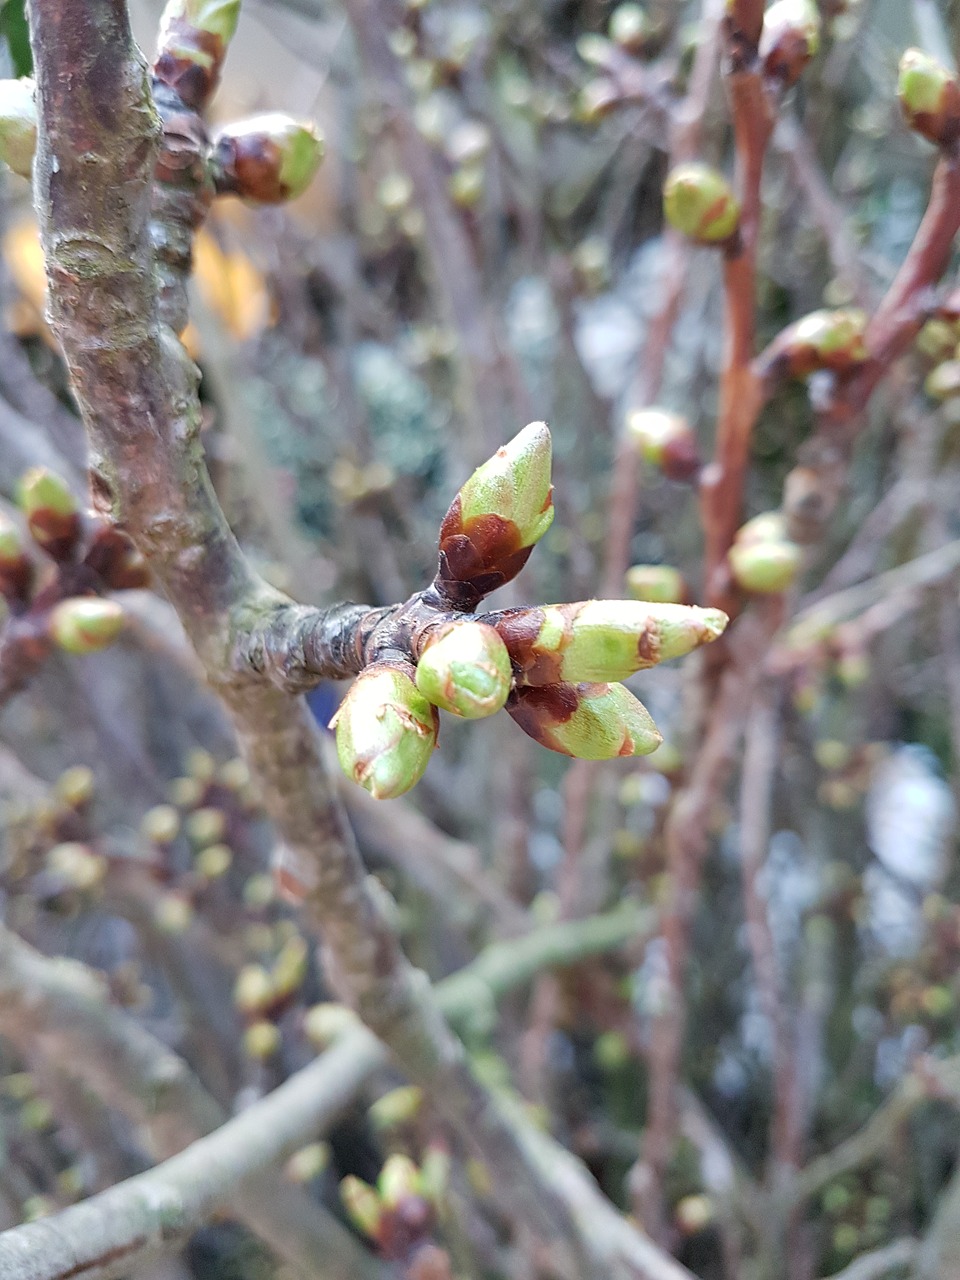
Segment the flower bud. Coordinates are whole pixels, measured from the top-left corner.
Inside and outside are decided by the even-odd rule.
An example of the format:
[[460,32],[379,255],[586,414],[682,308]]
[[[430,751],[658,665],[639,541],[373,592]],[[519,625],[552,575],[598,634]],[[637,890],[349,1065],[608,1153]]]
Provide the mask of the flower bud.
[[161,18],[159,45],[153,68],[154,74],[159,81],[173,89],[188,107],[200,110],[212,95],[218,82],[227,47],[234,34],[239,16],[240,0],[169,0]]
[[253,964],[246,964],[239,970],[234,987],[234,1005],[245,1016],[261,1014],[271,1006],[274,998],[274,989],[269,975],[263,965]]
[[783,369],[791,377],[802,378],[820,370],[829,370],[836,373],[845,373],[868,358],[864,338],[867,320],[865,313],[857,309],[835,310],[821,310],[811,313],[784,329],[771,345],[768,359]]
[[159,845],[169,845],[176,839],[180,829],[180,813],[173,805],[162,804],[153,807],[145,813],[141,820],[140,831],[143,838],[151,843]]
[[433,704],[455,715],[469,719],[484,718],[502,709],[509,693],[512,676],[510,662],[504,643],[493,627],[476,620],[446,626],[430,641],[419,659],[416,675],[416,687]]
[[325,1049],[338,1038],[357,1027],[358,1021],[357,1015],[346,1006],[330,1002],[322,1002],[309,1007],[304,1016],[303,1027],[306,1037],[317,1050]]
[[0,593],[19,599],[24,599],[28,594],[33,574],[32,565],[26,552],[23,539],[17,525],[0,510]]
[[611,40],[629,52],[640,53],[651,37],[651,21],[641,5],[627,1],[619,4],[610,16],[608,31]]
[[215,183],[219,192],[232,194],[261,203],[279,203],[293,199],[302,194],[315,176],[324,155],[324,143],[313,123],[298,121],[282,113],[268,113],[228,126],[219,133],[214,141],[213,161],[216,168]]
[[106,859],[85,844],[71,841],[54,845],[46,854],[46,865],[51,872],[66,883],[68,887],[81,891],[88,891],[98,886],[105,877],[107,869]]
[[813,0],[778,0],[766,11],[759,49],[765,75],[785,87],[794,86],[809,61],[818,53],[820,33],[820,15]]
[[628,569],[625,578],[627,593],[631,599],[656,603],[682,603],[686,594],[686,585],[680,572],[671,566],[655,564],[637,564]]
[[794,580],[802,564],[802,550],[796,543],[786,542],[748,546],[734,545],[729,552],[729,563],[733,578],[742,589],[756,593],[777,593],[787,590]]
[[716,244],[729,240],[739,228],[740,207],[726,179],[717,171],[702,163],[692,162],[675,167],[669,174],[664,187],[663,204],[665,217],[672,227],[701,244]]
[[93,772],[88,766],[76,765],[65,770],[58,778],[55,789],[57,799],[69,807],[80,811],[91,802],[95,788],[95,780]]
[[918,49],[912,48],[905,51],[900,61],[897,91],[906,120],[911,128],[930,141],[942,146],[951,144],[960,134],[960,83],[940,62]]
[[548,529],[554,517],[551,480],[551,439],[546,423],[531,423],[475,471],[460,490],[441,524],[439,540],[439,565],[434,587],[448,600],[463,608],[473,608],[483,597],[514,578],[528,560],[532,547]]
[[34,98],[35,84],[32,79],[24,78],[15,80],[0,80],[0,158],[14,172],[26,178],[31,177],[33,156],[36,148],[37,118]]
[[106,648],[116,640],[122,629],[124,621],[123,609],[115,602],[94,597],[77,597],[64,600],[52,610],[48,625],[49,636],[61,649],[74,654],[90,654]]
[[186,833],[194,847],[201,848],[222,842],[227,830],[227,817],[224,811],[211,804],[197,809],[188,816],[185,822]]
[[700,471],[701,463],[696,438],[692,429],[684,417],[659,408],[629,410],[625,424],[627,433],[635,443],[644,462],[660,469],[669,480],[689,481]]
[[507,709],[512,717],[528,735],[547,748],[566,755],[588,760],[603,760],[626,756],[645,755],[657,749],[662,738],[647,710],[622,684],[588,684],[574,685],[565,683],[533,688],[518,688],[511,696]]
[[279,997],[287,998],[301,987],[307,976],[309,961],[309,949],[304,939],[299,934],[288,939],[281,948],[272,966],[271,979],[274,990]]
[[625,679],[635,672],[684,655],[720,636],[728,623],[727,615],[718,609],[620,600],[604,600],[506,611],[498,617],[496,628],[504,641],[519,684],[537,686],[605,682]]
[[351,1175],[341,1179],[340,1192],[344,1207],[351,1222],[362,1232],[370,1238],[375,1238],[379,1232],[383,1217],[383,1212],[378,1194],[375,1189],[361,1179]]
[[405,1198],[421,1194],[420,1172],[416,1164],[406,1155],[395,1153],[387,1157],[378,1179],[377,1187],[382,1205],[389,1209],[395,1209]]
[[929,397],[941,402],[954,399],[960,395],[960,360],[954,359],[940,362],[928,375],[924,382],[924,390]]
[[381,1096],[369,1108],[369,1118],[375,1129],[382,1131],[394,1129],[414,1121],[420,1112],[423,1099],[423,1093],[420,1087],[412,1085],[398,1087]]
[[80,518],[76,502],[67,484],[61,477],[44,467],[35,467],[26,472],[19,482],[17,495],[20,508],[24,512],[31,535],[40,547],[55,558],[62,558],[71,551],[80,533]]
[[222,843],[215,843],[205,847],[197,854],[194,865],[198,874],[208,881],[220,878],[228,872],[233,862],[233,852],[229,845]]
[[281,1042],[281,1035],[279,1029],[272,1022],[265,1020],[259,1020],[250,1024],[246,1029],[243,1036],[243,1047],[247,1056],[256,1061],[264,1061],[273,1056],[278,1052]]
[[289,1158],[284,1166],[284,1173],[293,1182],[303,1184],[310,1182],[322,1174],[330,1163],[330,1148],[327,1143],[318,1141],[309,1144],[300,1149]]
[[388,799],[401,795],[415,785],[423,775],[436,744],[438,725],[438,714],[404,670],[384,664],[366,668],[354,682],[330,725],[335,728],[338,757],[345,775],[363,787],[376,799]]

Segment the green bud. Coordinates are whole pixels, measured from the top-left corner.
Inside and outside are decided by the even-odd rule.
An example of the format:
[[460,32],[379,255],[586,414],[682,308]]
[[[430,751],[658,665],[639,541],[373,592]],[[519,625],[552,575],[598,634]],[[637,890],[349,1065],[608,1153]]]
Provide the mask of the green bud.
[[322,1174],[330,1163],[330,1147],[324,1142],[315,1142],[307,1145],[296,1152],[289,1158],[284,1167],[285,1174],[293,1182],[303,1184],[310,1182]]
[[142,836],[149,842],[160,845],[168,845],[176,839],[180,829],[180,813],[173,805],[162,804],[153,807],[145,813],[141,820],[140,829]]
[[153,69],[157,78],[176,92],[188,107],[199,110],[204,107],[216,88],[227,47],[235,32],[239,16],[240,0],[169,0],[161,18],[158,50]]
[[364,670],[351,687],[330,725],[335,728],[339,762],[346,776],[363,787],[376,799],[390,799],[405,793],[422,778],[436,744],[438,725],[438,714],[405,671],[386,665],[377,665]]
[[224,811],[214,806],[205,806],[190,813],[185,822],[185,829],[189,839],[199,849],[222,841],[227,829],[227,818]]
[[960,359],[942,361],[929,374],[924,382],[924,390],[929,397],[941,402],[954,399],[960,395]]
[[622,684],[556,684],[541,687],[517,689],[508,704],[508,711],[521,728],[542,745],[557,752],[582,759],[603,760],[626,756],[645,755],[657,749],[662,738],[647,710]]
[[867,359],[868,353],[864,339],[867,321],[866,313],[858,309],[849,308],[836,310],[820,310],[809,314],[783,331],[777,339],[774,347],[780,359],[784,360],[791,376],[801,378],[819,370],[826,369],[835,372],[845,372]]
[[820,36],[820,16],[814,0],[778,0],[766,11],[759,50],[765,74],[786,87],[795,84],[805,67],[818,51]]
[[219,38],[225,44],[229,43],[235,33],[240,11],[240,0],[169,0],[161,20],[165,25],[174,21],[183,22],[196,30]]
[[631,567],[627,570],[625,581],[627,591],[631,599],[657,603],[681,603],[686,593],[686,587],[682,574],[675,568],[665,565],[639,564]]
[[239,970],[234,987],[234,1004],[239,1011],[246,1016],[263,1013],[272,1004],[274,997],[274,989],[270,976],[262,965],[246,964]]
[[912,48],[905,51],[900,62],[897,92],[907,121],[911,128],[933,143],[945,145],[955,140],[960,132],[960,85],[955,77],[938,61],[919,49]]
[[735,542],[728,554],[729,564],[733,578],[741,588],[747,591],[761,594],[783,592],[791,586],[802,566],[803,558],[802,548],[795,543],[786,540],[752,543]]
[[417,1086],[409,1085],[396,1088],[383,1095],[372,1104],[369,1110],[370,1121],[377,1130],[390,1130],[408,1124],[417,1118],[421,1108],[423,1099],[422,1090]]
[[916,337],[916,349],[928,359],[939,362],[954,354],[957,346],[957,335],[954,325],[943,319],[935,318],[925,323]]
[[497,629],[504,640],[519,683],[540,686],[562,683],[576,684],[622,680],[637,671],[686,654],[720,636],[728,623],[727,615],[717,609],[621,600],[593,601],[506,612],[498,618]]
[[55,557],[62,555],[72,548],[80,532],[80,519],[76,502],[66,482],[58,475],[44,467],[35,467],[25,473],[19,483],[17,493],[18,504],[25,515],[30,533],[39,546]]
[[433,587],[448,601],[463,609],[474,608],[483,597],[514,578],[530,556],[531,548],[548,529],[553,519],[550,432],[544,423],[533,423],[524,428],[520,433],[473,473],[463,486],[442,521],[439,538],[439,565]]
[[665,217],[672,227],[699,243],[714,244],[729,240],[738,229],[740,215],[740,208],[727,181],[719,172],[700,162],[692,162],[675,167],[669,174],[664,187],[663,201]]
[[625,422],[626,433],[636,445],[644,463],[659,468],[670,480],[689,480],[699,471],[701,463],[695,435],[687,420],[680,415],[655,407],[628,411]]
[[421,1182],[419,1169],[412,1159],[402,1154],[397,1153],[389,1155],[379,1175],[377,1186],[381,1203],[386,1209],[395,1209],[405,1198],[421,1195]]
[[116,602],[95,597],[75,597],[63,601],[51,611],[48,626],[48,632],[53,642],[66,651],[75,654],[90,654],[106,648],[116,640],[122,630],[124,622],[124,612]]
[[446,626],[431,640],[419,659],[416,675],[416,687],[433,704],[455,715],[470,719],[482,718],[494,714],[504,706],[510,690],[512,672],[506,647],[494,628],[482,622],[467,621]]
[[353,1224],[362,1232],[370,1238],[376,1238],[383,1219],[383,1211],[377,1191],[363,1180],[353,1176],[346,1176],[340,1183],[341,1198],[348,1216]]
[[317,171],[324,156],[325,144],[313,123],[296,120],[282,113],[266,113],[226,127],[215,137],[213,156],[216,172],[215,179],[217,190],[261,203],[279,203],[293,199],[305,192]]
[[228,872],[233,862],[233,852],[229,845],[222,843],[215,843],[205,847],[197,854],[194,865],[198,874],[209,881],[220,878]]
[[615,43],[631,52],[640,52],[651,36],[651,23],[644,9],[637,3],[624,2],[618,5],[611,15],[608,26],[609,36]]
[[303,1028],[306,1037],[317,1050],[325,1049],[338,1038],[357,1027],[358,1023],[357,1015],[346,1006],[330,1002],[321,1002],[310,1007],[304,1015]]
[[0,158],[16,173],[29,179],[31,175],[33,158],[36,146],[37,118],[34,98],[35,84],[32,79],[24,78],[16,80],[0,80]]
[[14,570],[19,571],[24,564],[28,563],[23,539],[17,526],[4,512],[0,510],[0,577],[7,571]]
[[288,997],[301,987],[306,978],[309,964],[309,949],[304,939],[298,934],[288,939],[283,945],[272,966],[271,977],[273,988],[279,997]]
[[243,1047],[247,1056],[256,1061],[264,1061],[277,1053],[281,1043],[281,1033],[274,1023],[265,1020],[259,1020],[250,1024],[246,1029],[243,1036]]

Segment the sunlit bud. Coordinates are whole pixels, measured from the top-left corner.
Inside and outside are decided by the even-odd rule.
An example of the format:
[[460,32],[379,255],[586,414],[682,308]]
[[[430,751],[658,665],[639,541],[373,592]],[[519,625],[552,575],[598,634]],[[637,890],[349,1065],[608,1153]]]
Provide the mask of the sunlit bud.
[[284,1167],[284,1172],[291,1181],[302,1184],[307,1183],[321,1175],[330,1163],[330,1148],[325,1142],[315,1142],[307,1145],[296,1152],[289,1158]]
[[66,482],[53,472],[44,467],[35,467],[25,473],[18,484],[18,504],[25,514],[31,535],[38,544],[51,555],[58,558],[69,553],[80,534],[80,517],[76,502]]
[[693,1235],[703,1230],[712,1222],[717,1214],[713,1200],[705,1194],[695,1194],[683,1197],[675,1207],[675,1219],[680,1230],[686,1235]]
[[49,870],[58,877],[63,879],[69,887],[82,891],[89,891],[101,883],[106,873],[107,867],[106,859],[97,853],[87,845],[79,842],[64,842],[51,847],[46,856],[46,864]]
[[468,120],[456,125],[445,141],[445,151],[448,158],[454,165],[477,165],[486,157],[490,150],[491,144],[490,130],[480,121]]
[[635,443],[644,462],[659,469],[671,480],[688,481],[700,471],[701,463],[697,441],[691,426],[683,416],[658,408],[629,410],[625,422],[626,432]]
[[947,145],[955,141],[960,133],[960,83],[940,62],[918,49],[912,48],[905,51],[900,61],[897,91],[906,120],[912,129],[937,145]]
[[512,674],[509,658],[504,643],[492,626],[475,621],[451,624],[436,634],[422,654],[417,665],[416,684],[421,693],[433,704],[455,715],[470,719],[486,717],[502,709],[509,694]]
[[436,744],[438,725],[438,714],[405,671],[393,666],[378,665],[364,670],[350,688],[331,724],[336,730],[338,759],[346,776],[363,787],[376,799],[389,799],[401,795],[415,785],[423,775]]
[[323,1050],[340,1037],[358,1026],[358,1019],[356,1014],[346,1006],[328,1002],[321,1002],[310,1007],[304,1015],[303,1028],[306,1037],[316,1049]]
[[33,158],[36,146],[37,118],[34,98],[35,84],[31,78],[0,80],[0,159],[14,172],[26,178],[31,176]]
[[274,204],[294,199],[305,191],[316,174],[324,155],[324,142],[312,123],[296,120],[282,113],[268,113],[225,127],[214,139],[213,162],[215,166],[215,181],[218,191],[232,194],[261,203]]
[[259,1020],[250,1024],[245,1030],[243,1036],[243,1047],[247,1056],[256,1061],[263,1061],[273,1056],[278,1052],[281,1042],[280,1030],[272,1023],[266,1020]]
[[423,1098],[422,1090],[417,1086],[409,1085],[396,1088],[383,1095],[372,1104],[369,1110],[369,1118],[374,1127],[379,1130],[390,1130],[409,1123],[416,1119],[421,1109]]
[[721,635],[727,624],[727,616],[718,609],[625,600],[604,600],[506,611],[498,617],[496,627],[504,641],[519,683],[538,686],[623,680],[637,671],[686,654]]
[[199,108],[203,106],[216,88],[227,46],[235,31],[239,15],[240,0],[169,0],[161,19],[158,53],[154,63],[154,73],[160,81],[174,89],[188,107]]
[[508,703],[508,712],[526,733],[548,749],[579,758],[600,760],[648,754],[656,749],[662,738],[647,710],[622,684],[559,684],[541,687],[516,689]]
[[811,313],[783,330],[769,349],[770,362],[783,368],[792,377],[803,378],[819,370],[828,370],[839,373],[845,372],[866,360],[868,355],[864,340],[867,319],[865,313],[857,309],[821,310]]
[[51,1197],[40,1194],[28,1196],[24,1201],[22,1207],[22,1216],[25,1223],[37,1221],[49,1216],[57,1211],[57,1205]]
[[717,171],[702,163],[692,162],[675,167],[669,174],[664,187],[663,204],[665,217],[672,227],[699,243],[714,244],[729,240],[738,229],[740,214],[740,207],[726,179]]
[[13,597],[24,598],[28,592],[33,573],[31,562],[26,552],[25,544],[18,527],[4,512],[0,511],[0,591]]
[[186,833],[191,842],[198,848],[222,842],[227,829],[227,817],[223,810],[212,806],[205,806],[189,814],[184,823]]
[[193,921],[193,907],[189,900],[181,894],[169,893],[164,895],[158,900],[154,909],[154,921],[160,931],[167,934],[176,935],[184,933]]
[[765,75],[786,87],[795,85],[805,67],[816,54],[819,47],[820,31],[820,15],[814,0],[777,0],[766,12],[759,49]]
[[551,436],[545,423],[532,423],[505,445],[467,479],[445,516],[440,528],[437,588],[445,597],[467,608],[474,605],[487,594],[514,578],[529,558],[530,550],[548,529],[554,517],[551,480]]
[[146,812],[141,820],[140,830],[145,840],[158,845],[168,845],[176,839],[180,829],[180,815],[178,809],[171,805],[162,804],[152,808]]
[[215,843],[204,848],[197,854],[194,865],[199,875],[208,880],[212,880],[220,878],[228,872],[232,864],[233,858],[233,853],[230,847],[224,843]]
[[642,601],[661,603],[681,603],[686,595],[686,585],[680,572],[671,566],[652,564],[638,564],[629,568],[625,576],[625,585],[631,599]]
[[309,949],[304,939],[298,934],[289,938],[283,945],[272,966],[271,977],[273,987],[278,996],[287,997],[300,988],[306,978],[309,964]]
[[353,1224],[368,1237],[375,1238],[378,1234],[383,1217],[383,1211],[377,1191],[367,1183],[354,1176],[346,1176],[340,1183],[341,1198],[348,1216]]
[[91,597],[75,597],[63,601],[52,610],[48,624],[48,631],[51,638],[59,647],[72,654],[90,654],[106,648],[118,638],[124,623],[123,609],[114,601]]
[[386,1208],[395,1208],[407,1197],[421,1195],[420,1169],[407,1155],[396,1153],[389,1155],[379,1175],[377,1187],[382,1205]]
[[619,4],[610,17],[608,28],[610,38],[617,44],[632,53],[640,52],[651,36],[651,23],[645,11],[639,4],[627,2]]
[[214,779],[216,772],[216,762],[212,754],[206,749],[198,747],[190,750],[187,754],[185,760],[186,773],[204,783],[209,783]]
[[255,964],[246,964],[239,970],[234,987],[234,1003],[238,1010],[246,1016],[260,1014],[271,1006],[274,999],[274,988],[269,974],[263,966]]
[[803,549],[794,542],[781,541],[734,543],[728,554],[729,564],[733,578],[743,590],[758,593],[777,593],[787,590],[793,582],[802,566],[803,558]]
[[916,338],[916,347],[920,353],[931,360],[942,361],[955,352],[957,345],[957,335],[954,324],[942,319],[934,318],[924,324]]
[[924,382],[924,390],[929,397],[941,402],[954,399],[960,395],[960,359],[942,361],[929,374]]
[[94,794],[95,782],[93,771],[88,766],[78,765],[69,768],[62,773],[57,781],[55,790],[58,799],[71,808],[80,809],[89,803]]

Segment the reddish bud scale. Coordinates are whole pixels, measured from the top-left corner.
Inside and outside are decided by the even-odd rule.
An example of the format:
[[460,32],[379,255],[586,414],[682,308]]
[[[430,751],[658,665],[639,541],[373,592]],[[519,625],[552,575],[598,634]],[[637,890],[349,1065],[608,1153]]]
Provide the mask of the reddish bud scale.
[[664,445],[660,462],[660,468],[663,475],[670,480],[685,483],[692,481],[698,476],[702,467],[702,462],[695,437],[691,434],[671,441]]
[[105,587],[116,590],[145,588],[150,584],[151,578],[149,568],[127,534],[115,526],[97,519],[84,560],[85,565],[100,578]]
[[787,88],[795,84],[811,59],[810,42],[806,34],[795,27],[784,30],[766,52],[764,59],[764,74]]
[[270,204],[281,203],[290,198],[291,192],[280,180],[283,158],[280,147],[271,139],[263,134],[249,134],[240,136],[223,136],[217,141],[214,153],[214,162],[217,172],[217,187],[219,192],[232,194],[261,203]]
[[520,547],[520,532],[514,522],[493,514],[475,517],[464,524],[461,515],[461,501],[459,495],[451,505],[441,525],[439,539],[439,563],[435,583],[436,588],[450,603],[463,610],[472,610],[489,594],[513,579],[525,565],[532,551],[532,546]]
[[154,78],[175,92],[186,106],[197,111],[201,111],[217,89],[227,46],[220,34],[199,29],[181,16],[167,21],[161,34],[161,43],[153,67]]
[[562,746],[557,745],[557,740],[551,731],[552,727],[566,723],[573,717],[580,705],[580,689],[570,684],[556,683],[544,686],[518,688],[512,692],[507,704],[507,710],[516,723],[533,739],[548,749],[568,754]]

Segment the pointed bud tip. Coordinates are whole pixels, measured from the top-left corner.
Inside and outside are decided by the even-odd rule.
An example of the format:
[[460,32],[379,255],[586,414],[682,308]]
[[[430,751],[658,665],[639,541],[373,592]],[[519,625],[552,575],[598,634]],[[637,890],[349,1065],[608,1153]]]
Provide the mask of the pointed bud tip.
[[517,690],[508,707],[511,716],[527,734],[544,746],[559,753],[586,760],[607,760],[620,757],[650,754],[661,744],[662,737],[647,709],[624,685],[615,683],[560,684]]

